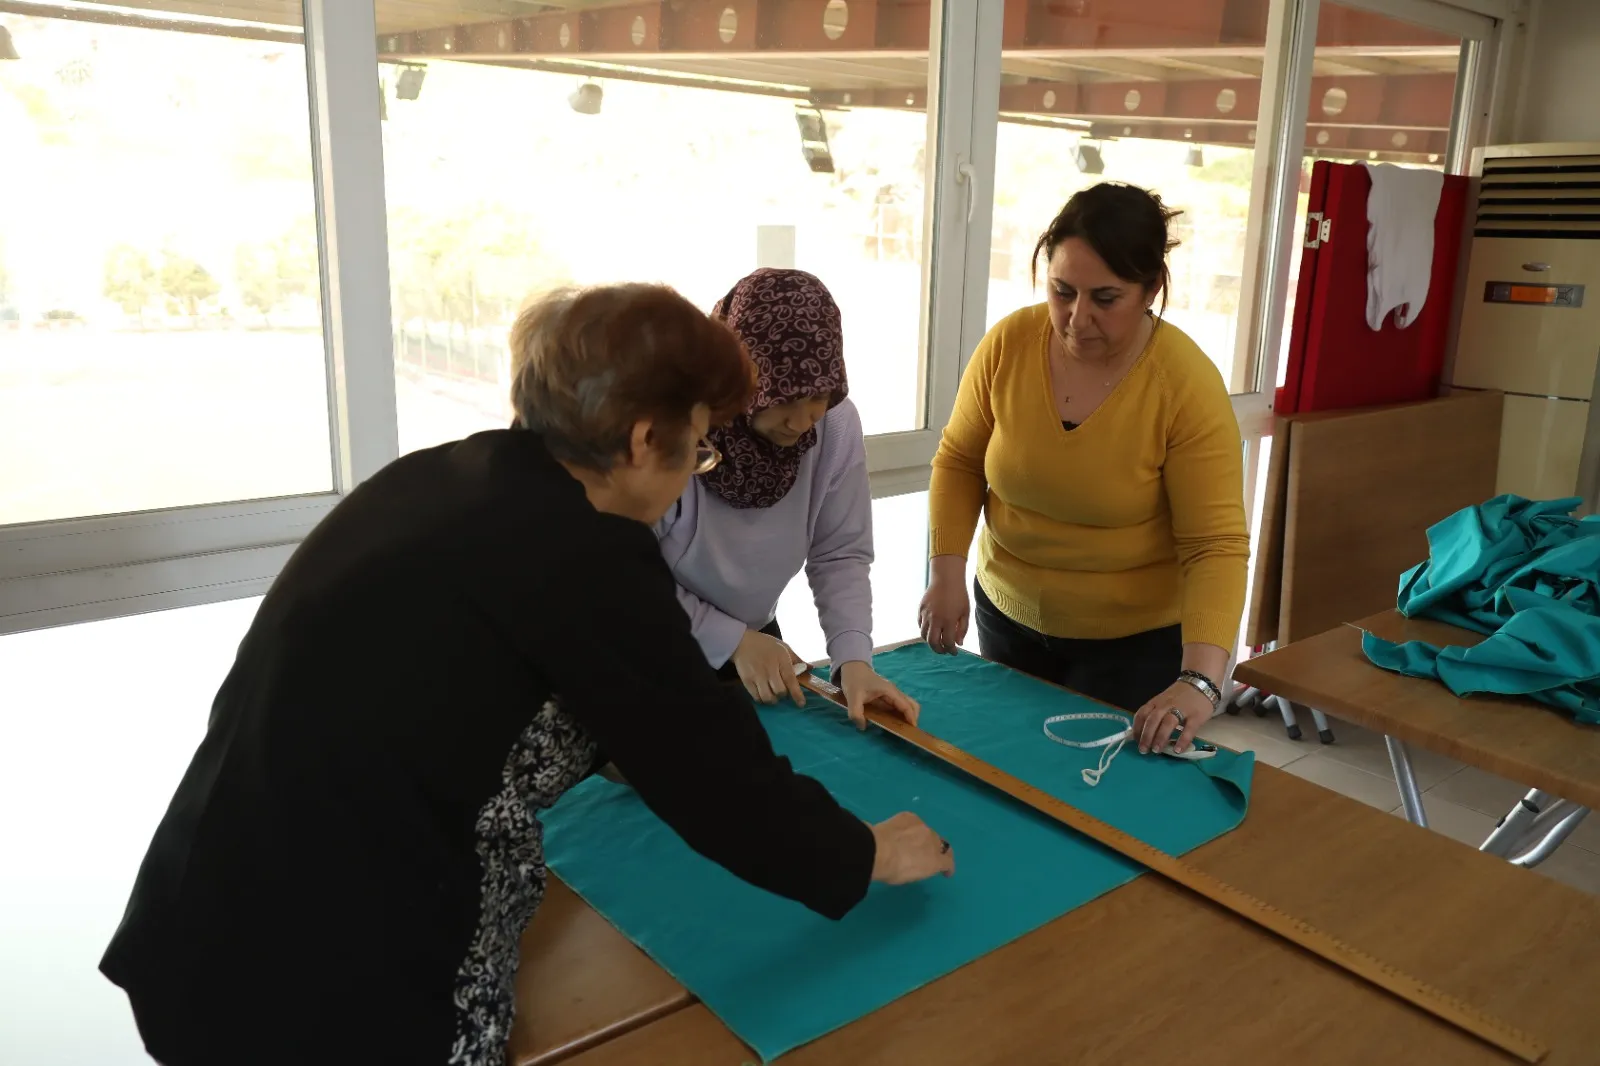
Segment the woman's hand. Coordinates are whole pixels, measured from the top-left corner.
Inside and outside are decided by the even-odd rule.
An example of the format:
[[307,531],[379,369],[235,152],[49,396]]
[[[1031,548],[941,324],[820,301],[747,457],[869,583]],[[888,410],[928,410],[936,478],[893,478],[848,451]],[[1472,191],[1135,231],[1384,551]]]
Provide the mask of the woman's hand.
[[953,555],[943,555],[932,558],[930,583],[920,604],[918,619],[922,638],[937,653],[954,655],[967,634],[970,617],[970,601],[965,585],[965,558]]
[[916,725],[921,706],[891,682],[875,673],[867,663],[860,661],[848,661],[840,667],[840,686],[845,694],[850,720],[863,731],[867,725],[865,714],[867,705],[880,700],[891,710],[910,725]]
[[954,871],[954,857],[950,846],[914,814],[902,813],[870,827],[876,846],[871,880],[896,885],[919,881],[938,874],[949,877]]
[[788,646],[779,640],[753,629],[747,629],[731,659],[741,682],[752,697],[765,704],[776,704],[786,690],[797,707],[804,707],[806,696],[794,672],[794,664],[800,661]]
[[1181,753],[1188,750],[1196,733],[1216,712],[1207,697],[1190,684],[1178,680],[1139,709],[1134,717],[1133,734],[1141,753],[1164,751],[1167,740],[1179,725],[1178,711],[1182,716],[1182,732],[1173,745],[1175,751]]

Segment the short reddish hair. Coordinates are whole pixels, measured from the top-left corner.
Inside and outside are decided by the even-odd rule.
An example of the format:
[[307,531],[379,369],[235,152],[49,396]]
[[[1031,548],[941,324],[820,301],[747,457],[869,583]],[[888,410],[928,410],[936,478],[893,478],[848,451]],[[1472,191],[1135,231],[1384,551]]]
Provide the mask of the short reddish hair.
[[547,449],[558,459],[603,472],[628,450],[634,425],[646,419],[662,430],[664,450],[688,447],[686,430],[697,404],[708,405],[713,425],[725,423],[747,408],[757,384],[754,365],[736,334],[665,285],[623,284],[553,292],[534,301],[521,312],[510,334],[513,375],[511,399],[520,424],[543,435]]

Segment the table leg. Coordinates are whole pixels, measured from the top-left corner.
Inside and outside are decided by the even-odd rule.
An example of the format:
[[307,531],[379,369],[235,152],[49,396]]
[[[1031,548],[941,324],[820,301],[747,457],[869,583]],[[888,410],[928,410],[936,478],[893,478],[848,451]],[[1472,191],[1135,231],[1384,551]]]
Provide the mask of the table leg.
[[1478,850],[1507,859],[1513,850],[1528,836],[1530,826],[1553,797],[1549,794],[1537,789],[1532,789],[1501,820]]
[[1421,793],[1417,785],[1406,746],[1401,740],[1385,735],[1385,742],[1407,820],[1418,826],[1428,827]]
[[1583,820],[1589,814],[1589,809],[1570,804],[1565,801],[1559,801],[1549,809],[1545,811],[1530,829],[1529,837],[1544,830],[1542,837],[1509,859],[1512,864],[1526,868],[1532,868],[1547,859]]

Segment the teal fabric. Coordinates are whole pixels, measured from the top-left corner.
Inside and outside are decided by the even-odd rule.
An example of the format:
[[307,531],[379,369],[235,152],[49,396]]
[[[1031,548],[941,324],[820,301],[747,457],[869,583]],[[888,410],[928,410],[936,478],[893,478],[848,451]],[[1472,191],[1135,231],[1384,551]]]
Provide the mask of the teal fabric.
[[[895,888],[876,885],[843,922],[830,922],[795,904],[752,888],[695,854],[646,809],[631,789],[595,777],[574,790],[544,817],[547,861],[574,890],[704,1002],[765,1061],[841,1026],[1139,876],[1142,868],[877,729],[857,734],[840,710],[813,697],[810,706],[760,708],[776,749],[826,785],[850,810],[873,822],[910,809],[953,843],[956,876]],[[1236,827],[1246,814],[1254,756],[1224,752],[1209,760],[1189,762],[1123,749],[1097,788],[1086,787],[1079,776],[1101,753],[1055,744],[1041,730],[1046,716],[1106,708],[970,655],[940,657],[918,644],[877,656],[877,668],[921,702],[924,729],[1171,854],[1183,853]],[[1114,722],[1090,721],[1053,726],[1062,737],[1089,740],[1116,730]],[[1062,967],[1092,967],[1094,959],[1061,958]]]
[[1474,647],[1436,646],[1418,641],[1395,643],[1364,633],[1363,652],[1377,666],[1406,675],[1440,680],[1454,695],[1497,694],[1524,696],[1571,713],[1581,722],[1600,724],[1600,517],[1572,518],[1581,500],[1573,498],[1541,502],[1507,494],[1451,515],[1428,530],[1429,559],[1402,575],[1397,606],[1404,616],[1439,620],[1488,636]]

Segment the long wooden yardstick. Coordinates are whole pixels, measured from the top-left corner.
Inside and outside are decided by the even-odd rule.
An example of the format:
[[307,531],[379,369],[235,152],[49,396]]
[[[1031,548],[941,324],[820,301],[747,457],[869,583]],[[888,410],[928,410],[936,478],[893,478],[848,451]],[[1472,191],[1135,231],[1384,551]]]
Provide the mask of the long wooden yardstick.
[[[1532,1037],[1505,1022],[1398,969],[1070,805],[904,721],[894,715],[869,706],[867,721],[1148,868],[1448,1023],[1528,1063],[1539,1063],[1549,1050]],[[844,707],[843,693],[837,686],[808,673],[800,676],[801,684],[831,702]]]

